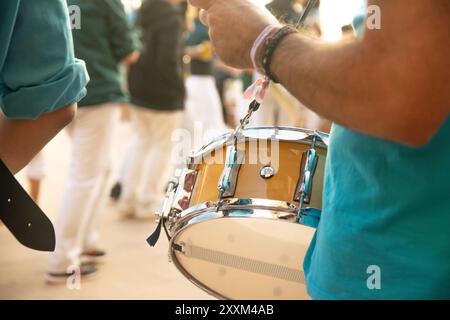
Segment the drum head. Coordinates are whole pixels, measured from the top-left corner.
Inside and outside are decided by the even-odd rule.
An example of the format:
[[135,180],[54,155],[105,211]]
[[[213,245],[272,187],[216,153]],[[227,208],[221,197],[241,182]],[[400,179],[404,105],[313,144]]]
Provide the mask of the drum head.
[[192,219],[182,230],[175,234],[171,251],[173,261],[177,267],[189,280],[218,298],[233,299],[259,299],[263,300],[284,299],[308,299],[306,291],[303,269],[303,260],[314,233],[314,229],[285,220],[275,219],[265,210],[254,211],[247,216],[240,211],[225,217],[222,213],[204,214]]

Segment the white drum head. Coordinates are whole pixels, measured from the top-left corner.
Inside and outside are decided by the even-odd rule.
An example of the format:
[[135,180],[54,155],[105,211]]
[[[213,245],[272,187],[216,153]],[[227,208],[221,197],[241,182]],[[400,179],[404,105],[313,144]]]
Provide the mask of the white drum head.
[[219,298],[234,299],[266,300],[281,299],[308,299],[306,291],[303,269],[303,260],[315,230],[286,220],[275,219],[266,211],[258,209],[258,214],[253,213],[247,217],[232,217],[212,218],[206,214],[193,219],[188,225],[175,235],[172,243],[183,246],[183,252],[174,251],[172,256],[175,264],[186,277],[199,286]]

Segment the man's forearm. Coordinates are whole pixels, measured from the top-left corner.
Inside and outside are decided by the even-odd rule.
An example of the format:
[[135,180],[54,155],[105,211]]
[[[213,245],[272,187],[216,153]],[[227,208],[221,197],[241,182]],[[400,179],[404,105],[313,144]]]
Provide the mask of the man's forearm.
[[271,68],[282,84],[307,106],[324,117],[354,130],[378,137],[411,145],[421,145],[427,142],[439,128],[448,115],[448,55],[448,46],[442,46],[448,39],[443,31],[446,25],[445,20],[449,5],[439,1],[439,9],[425,6],[416,1],[406,8],[402,7],[403,2],[375,0],[370,2],[381,5],[383,12],[383,27],[379,30],[366,30],[362,40],[357,41],[347,40],[334,44],[319,42],[297,34],[291,35],[284,39],[276,50],[272,62]]
[[72,120],[76,112],[76,105],[71,105],[50,113],[46,114],[35,120],[12,120],[5,118],[2,114],[0,117],[0,158],[14,174],[21,170],[50,140]]
[[282,41],[274,54],[271,67],[273,73],[290,92],[304,104],[325,118],[356,130],[367,130],[368,124],[372,134],[382,136],[384,131],[382,127],[385,122],[379,121],[383,111],[381,106],[385,105],[384,96],[381,91],[386,89],[376,85],[380,75],[377,67],[373,65],[358,42],[352,41],[344,43],[328,44],[297,34],[292,34]]
[[[449,83],[449,62],[450,50],[448,37],[450,6],[449,0],[434,0],[432,6],[426,5],[423,0],[396,1],[390,0],[369,0],[367,4],[377,6],[382,13],[381,29],[370,30],[366,27],[361,39],[334,44],[330,44],[312,40],[300,35],[290,35],[277,46],[270,66],[271,72],[292,93],[308,107],[319,114],[346,127],[366,134],[409,145],[418,146],[425,144],[431,139],[448,117],[450,96]],[[256,7],[250,0],[189,0],[192,4],[203,9],[200,13],[201,20],[210,26],[210,33],[214,49],[220,58],[229,65],[243,69],[252,67],[250,56],[252,45],[265,27],[270,25],[277,26],[266,9]]]

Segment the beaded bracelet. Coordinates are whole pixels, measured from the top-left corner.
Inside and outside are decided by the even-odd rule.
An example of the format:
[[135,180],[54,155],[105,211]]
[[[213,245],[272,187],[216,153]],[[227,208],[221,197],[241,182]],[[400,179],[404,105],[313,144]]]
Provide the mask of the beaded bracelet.
[[271,37],[266,40],[265,45],[263,50],[262,61],[262,67],[266,76],[275,83],[279,83],[274,75],[271,73],[270,68],[272,57],[277,47],[281,40],[290,34],[298,32],[298,30],[290,26],[285,26],[280,29]]

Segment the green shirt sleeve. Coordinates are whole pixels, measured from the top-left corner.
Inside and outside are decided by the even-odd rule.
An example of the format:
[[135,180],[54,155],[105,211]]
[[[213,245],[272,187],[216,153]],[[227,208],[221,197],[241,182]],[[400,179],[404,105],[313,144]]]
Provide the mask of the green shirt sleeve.
[[195,46],[200,44],[204,42],[205,41],[210,41],[209,32],[209,30],[207,26],[203,25],[200,21],[200,20],[196,19],[195,22],[195,27],[193,31],[189,34],[185,42],[185,46],[189,47],[190,46]]
[[139,48],[138,43],[137,36],[130,25],[129,21],[128,21],[124,7],[120,0],[106,0],[105,3],[109,7],[108,14],[108,19],[110,30],[111,36],[109,37],[113,54],[118,62],[122,60],[128,55]]
[[[0,105],[5,115],[10,118],[23,119],[34,119],[43,114],[79,101],[86,95],[86,88],[89,78],[83,61],[77,60],[74,56],[74,51],[67,6],[65,0],[43,0],[35,1],[9,0],[15,2],[16,6],[9,5],[9,12],[2,12],[2,15],[9,16],[6,24],[0,22],[2,30],[11,30],[0,34],[0,56],[6,57],[0,67]],[[10,37],[3,37],[7,33]],[[0,7],[3,7],[3,0]]]

